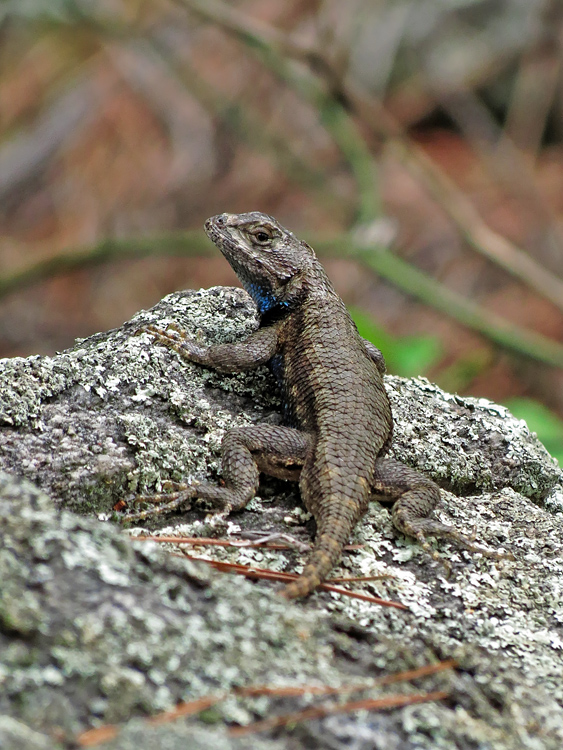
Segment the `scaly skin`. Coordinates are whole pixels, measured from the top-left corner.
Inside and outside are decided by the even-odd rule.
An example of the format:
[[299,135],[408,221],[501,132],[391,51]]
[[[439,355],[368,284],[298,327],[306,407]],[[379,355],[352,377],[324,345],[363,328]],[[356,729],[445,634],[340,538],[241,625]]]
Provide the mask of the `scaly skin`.
[[[384,362],[380,351],[360,337],[353,321],[312,250],[270,216],[255,212],[237,215],[224,214],[210,218],[205,225],[206,232],[228,260],[257,305],[261,320],[258,330],[239,343],[201,348],[176,327],[165,330],[148,327],[158,342],[172,348],[191,361],[225,372],[237,372],[268,363],[280,386],[284,402],[287,426],[258,425],[228,431],[222,445],[224,488],[204,483],[194,484],[168,496],[167,509],[177,508],[194,497],[207,499],[224,512],[240,509],[253,497],[258,486],[259,470],[284,479],[298,480],[303,503],[316,519],[317,533],[314,548],[302,574],[282,591],[287,598],[305,597],[323,582],[339,559],[353,529],[366,510],[372,496],[394,500],[393,522],[400,531],[415,537],[436,558],[425,539],[427,534],[453,537],[471,547],[470,542],[449,527],[426,518],[439,499],[439,489],[431,480],[394,460],[384,458],[392,438],[392,414],[383,382]],[[158,511],[146,511],[128,516],[124,520],[137,520]]]

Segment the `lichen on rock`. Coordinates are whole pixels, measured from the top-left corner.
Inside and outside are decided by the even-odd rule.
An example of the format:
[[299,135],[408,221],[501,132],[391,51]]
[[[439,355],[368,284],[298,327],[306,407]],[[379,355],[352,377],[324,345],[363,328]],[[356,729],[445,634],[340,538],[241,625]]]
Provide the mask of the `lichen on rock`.
[[[60,355],[0,361],[0,470],[0,600],[0,743],[9,748],[22,737],[37,750],[70,747],[79,731],[114,721],[124,730],[107,748],[126,750],[143,729],[142,719],[177,703],[246,684],[341,684],[411,668],[442,658],[456,657],[459,668],[414,685],[396,685],[393,692],[446,689],[450,700],[379,714],[328,717],[263,740],[263,748],[325,746],[356,741],[370,747],[433,748],[465,747],[556,748],[563,746],[563,550],[561,470],[524,423],[493,403],[446,394],[424,379],[385,379],[396,417],[394,455],[432,476],[444,488],[436,516],[475,536],[486,546],[512,553],[513,559],[493,560],[440,539],[435,546],[452,567],[451,577],[414,542],[395,532],[387,507],[374,502],[352,538],[363,546],[345,554],[336,575],[388,576],[360,585],[365,592],[408,604],[408,613],[319,591],[305,602],[291,605],[276,596],[275,585],[232,579],[139,539],[145,528],[124,531],[110,521],[115,502],[194,477],[218,480],[221,437],[230,426],[280,419],[279,398],[267,369],[227,377],[190,363],[138,331],[144,324],[178,323],[203,343],[236,340],[258,325],[253,305],[242,290],[220,288],[173,294],[117,329],[85,339]],[[236,535],[249,530],[288,532],[307,542],[312,532],[294,486],[270,479],[261,483],[258,496],[244,511],[218,521],[197,505],[143,525],[160,535]],[[185,747],[186,737],[221,736],[225,747],[244,747],[225,735],[225,726],[308,704],[310,696],[280,707],[273,698],[238,699],[233,694],[206,717],[215,724],[207,728],[194,717],[177,729],[165,726],[149,730],[172,748]],[[242,548],[206,548],[197,555],[297,571],[305,558],[302,553]]]

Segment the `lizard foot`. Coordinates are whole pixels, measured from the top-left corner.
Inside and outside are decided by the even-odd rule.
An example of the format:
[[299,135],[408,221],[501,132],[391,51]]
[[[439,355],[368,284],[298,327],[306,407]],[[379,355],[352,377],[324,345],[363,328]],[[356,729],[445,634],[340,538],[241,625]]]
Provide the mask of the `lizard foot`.
[[165,329],[152,324],[145,325],[138,330],[137,334],[147,333],[153,337],[154,342],[165,346],[175,351],[187,360],[194,362],[202,362],[201,357],[205,354],[205,350],[201,347],[189,336],[185,330],[175,323],[169,323]]
[[511,553],[494,550],[475,542],[475,535],[467,536],[448,525],[429,519],[419,519],[402,524],[401,531],[415,538],[426,552],[446,569],[447,577],[451,574],[451,565],[435,550],[431,546],[427,540],[427,536],[450,539],[470,551],[479,553],[488,558],[495,559],[513,559]]
[[[189,501],[197,497],[197,490],[195,485],[176,484],[180,489],[176,492],[165,494],[157,494],[145,496],[137,496],[133,499],[135,503],[154,503],[156,507],[134,513],[126,514],[120,517],[120,522],[124,524],[171,512],[181,507]],[[163,503],[160,505],[156,504]]]
[[162,487],[165,492],[149,495],[138,495],[133,498],[134,502],[139,503],[159,503],[164,501],[173,499],[172,496],[184,491],[189,490],[192,485],[182,482],[176,482],[172,480],[166,480],[162,482]]
[[174,323],[169,323],[165,329],[152,324],[148,324],[139,329],[138,334],[146,333],[154,337],[155,340],[169,347],[174,349],[182,344],[188,338],[185,331],[181,327]]

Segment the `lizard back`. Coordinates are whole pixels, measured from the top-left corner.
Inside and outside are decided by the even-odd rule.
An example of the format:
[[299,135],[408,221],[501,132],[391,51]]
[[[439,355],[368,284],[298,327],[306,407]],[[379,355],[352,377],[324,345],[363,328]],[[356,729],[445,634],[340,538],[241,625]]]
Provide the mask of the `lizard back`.
[[376,458],[387,450],[392,433],[392,416],[381,373],[369,356],[352,320],[336,292],[327,290],[325,296],[304,301],[280,327],[279,339],[281,352],[281,384],[284,400],[295,425],[312,435],[312,453],[302,469],[299,483],[303,502],[317,521],[317,537],[311,557],[299,579],[286,588],[287,596],[304,596],[316,588],[336,563],[357,522],[367,510]]

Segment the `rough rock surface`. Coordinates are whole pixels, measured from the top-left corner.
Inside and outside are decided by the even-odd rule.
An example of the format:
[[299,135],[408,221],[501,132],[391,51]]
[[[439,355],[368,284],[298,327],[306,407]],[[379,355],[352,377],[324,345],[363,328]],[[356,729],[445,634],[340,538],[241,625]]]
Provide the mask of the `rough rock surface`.
[[[409,613],[319,592],[303,603],[289,604],[278,598],[272,584],[255,584],[211,572],[207,567],[174,557],[151,542],[132,541],[108,520],[115,502],[137,492],[154,492],[167,480],[219,476],[219,446],[225,429],[252,421],[279,420],[277,397],[267,370],[226,377],[181,360],[177,354],[133,334],[144,323],[177,322],[205,342],[233,340],[257,325],[251,304],[244,291],[220,288],[172,295],[117,330],[97,335],[56,356],[0,361],[0,469],[0,558],[0,748],[64,748],[84,729],[111,722],[123,729],[104,746],[113,750],[152,745],[164,748],[248,746],[248,739],[227,738],[224,726],[306,706],[313,698],[276,699],[228,697],[201,716],[162,726],[146,726],[142,717],[170,708],[175,703],[250,684],[339,684],[360,681],[452,656],[459,660],[459,670],[366,693],[370,695],[445,689],[450,699],[376,714],[336,715],[252,738],[253,747],[462,748],[560,748],[563,744],[563,495],[561,470],[523,423],[490,402],[447,395],[425,380],[386,379],[396,419],[395,456],[428,473],[445,489],[438,517],[475,534],[484,544],[511,552],[515,559],[493,560],[439,540],[435,546],[454,568],[451,577],[417,546],[393,531],[388,510],[375,502],[354,536],[363,548],[347,553],[337,574],[393,576],[361,585],[363,591],[408,604]],[[312,532],[294,486],[267,479],[248,508],[226,520],[207,518],[200,506],[145,524],[162,534],[235,535],[250,529],[285,531],[308,541]],[[304,554],[240,548],[200,548],[197,555],[297,571]]]

